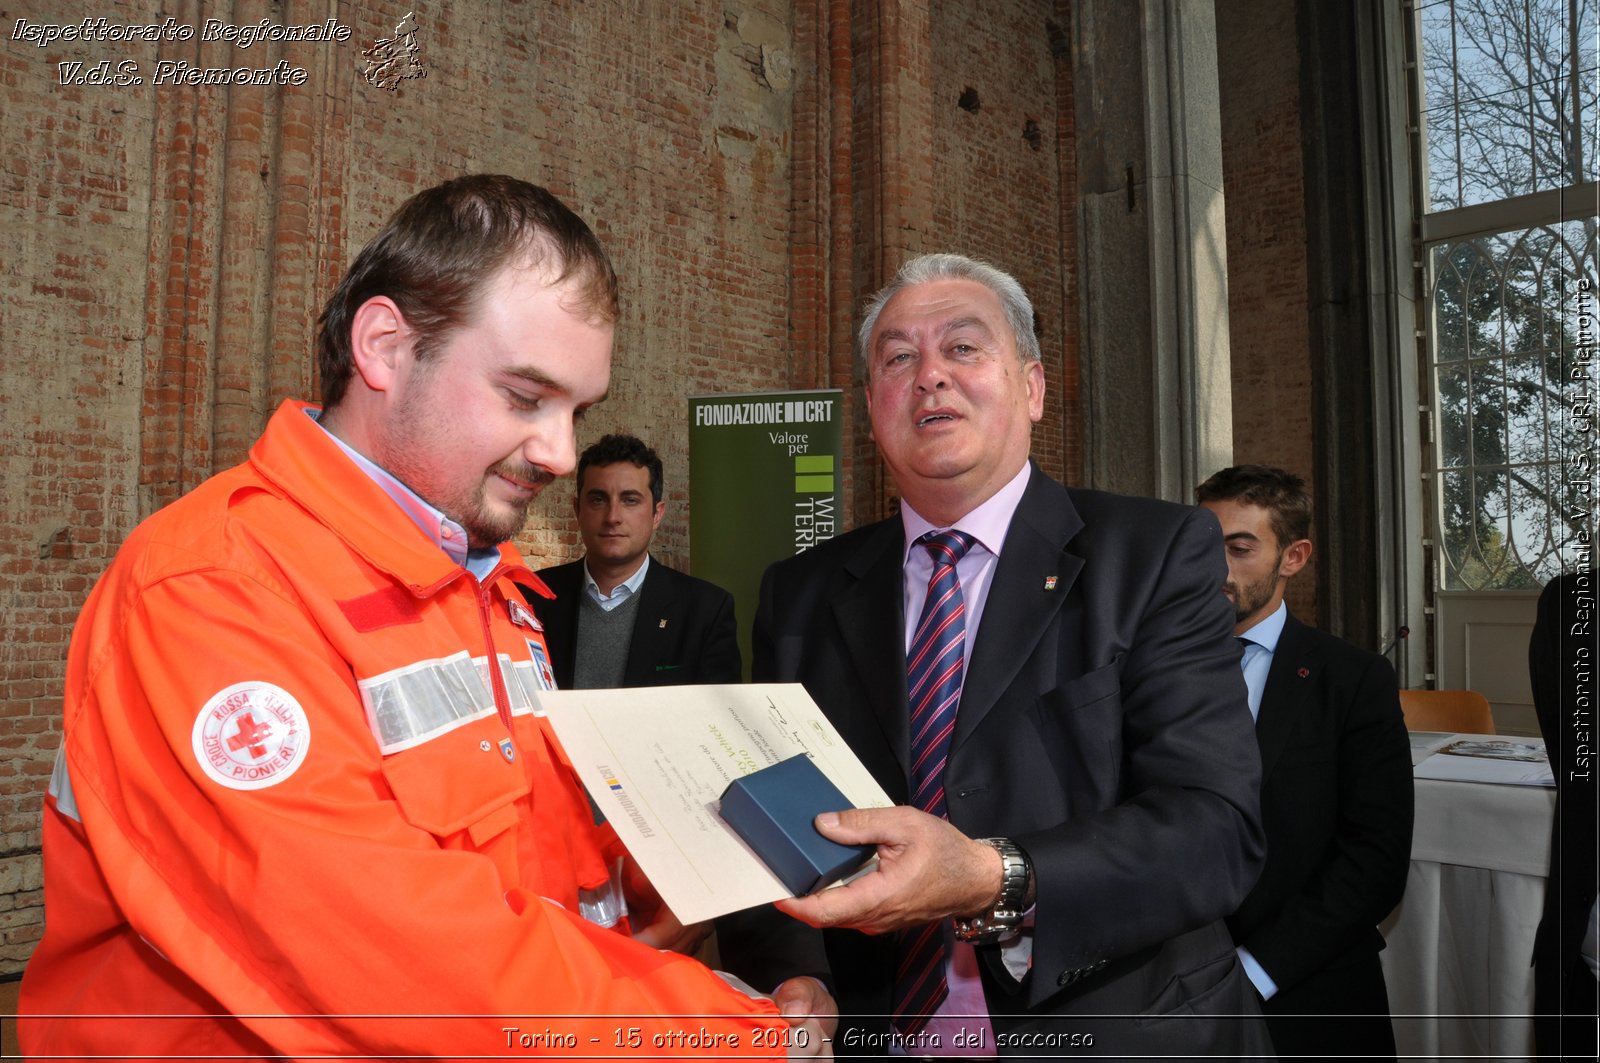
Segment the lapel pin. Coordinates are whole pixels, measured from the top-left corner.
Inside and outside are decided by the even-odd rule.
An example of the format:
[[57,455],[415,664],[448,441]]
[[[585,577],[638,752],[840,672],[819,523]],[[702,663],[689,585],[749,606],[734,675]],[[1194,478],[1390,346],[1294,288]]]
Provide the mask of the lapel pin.
[[658,625],[660,629],[664,629],[668,626],[668,622],[666,618],[661,618]]
[[1309,669],[1304,667],[1299,668],[1297,673],[1298,677],[1303,679],[1308,677],[1310,673]]
[[1045,591],[1052,591],[1056,588],[1058,581],[1058,577],[1054,575],[1045,577],[1043,586]]

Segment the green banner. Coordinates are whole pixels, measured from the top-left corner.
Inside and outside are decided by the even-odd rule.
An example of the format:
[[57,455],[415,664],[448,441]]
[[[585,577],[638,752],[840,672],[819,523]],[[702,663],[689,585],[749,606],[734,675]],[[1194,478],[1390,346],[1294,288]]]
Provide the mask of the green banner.
[[750,669],[750,629],[755,615],[761,576],[768,565],[834,536],[839,530],[839,482],[842,452],[842,392],[836,389],[735,395],[698,396],[689,398],[691,572],[726,589],[735,597],[746,677]]

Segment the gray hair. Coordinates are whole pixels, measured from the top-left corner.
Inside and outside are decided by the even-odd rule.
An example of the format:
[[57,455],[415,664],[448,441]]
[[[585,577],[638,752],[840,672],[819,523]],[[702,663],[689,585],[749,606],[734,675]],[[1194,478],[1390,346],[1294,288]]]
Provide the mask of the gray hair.
[[870,378],[869,346],[873,330],[884,306],[897,294],[912,286],[939,280],[968,280],[983,285],[996,295],[1012,330],[1020,359],[1025,364],[1042,360],[1040,346],[1034,330],[1034,313],[1031,303],[1019,282],[1013,277],[989,263],[954,254],[941,253],[919,256],[903,264],[892,281],[876,294],[867,306],[857,336],[857,355],[865,378]]

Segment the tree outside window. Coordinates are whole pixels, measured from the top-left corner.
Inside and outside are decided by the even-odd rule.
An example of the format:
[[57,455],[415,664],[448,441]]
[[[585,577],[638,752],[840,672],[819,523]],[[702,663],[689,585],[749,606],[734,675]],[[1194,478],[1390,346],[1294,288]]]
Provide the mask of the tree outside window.
[[1595,133],[1597,64],[1595,0],[1437,0],[1417,5],[1426,212],[1422,225],[1427,275],[1428,337],[1435,401],[1435,480],[1440,586],[1447,589],[1534,590],[1561,569],[1561,547],[1593,516],[1572,507],[1569,460],[1587,444],[1585,421],[1572,415],[1574,355],[1579,343],[1581,282],[1589,284],[1591,316],[1596,267]]

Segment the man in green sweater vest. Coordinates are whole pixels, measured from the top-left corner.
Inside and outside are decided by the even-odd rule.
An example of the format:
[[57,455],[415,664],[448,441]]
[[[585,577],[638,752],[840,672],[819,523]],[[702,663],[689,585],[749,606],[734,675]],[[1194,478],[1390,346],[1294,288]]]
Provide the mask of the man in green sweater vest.
[[720,587],[670,568],[649,555],[649,543],[664,514],[662,462],[654,450],[632,435],[607,435],[584,451],[579,460],[574,507],[586,553],[580,560],[538,572],[557,598],[528,597],[544,629],[557,686],[569,689],[740,682],[742,668],[732,596]]

